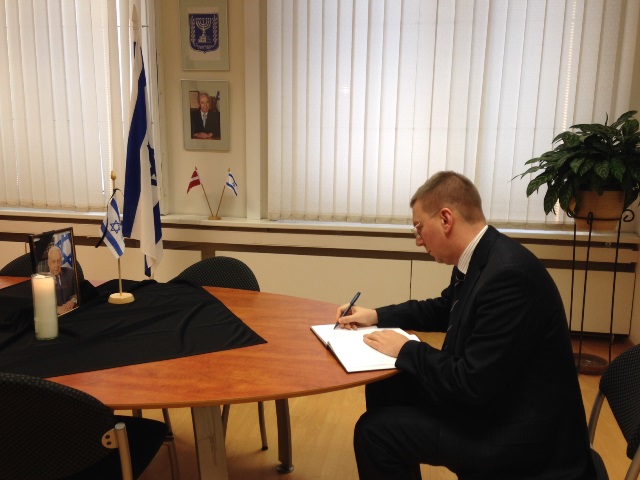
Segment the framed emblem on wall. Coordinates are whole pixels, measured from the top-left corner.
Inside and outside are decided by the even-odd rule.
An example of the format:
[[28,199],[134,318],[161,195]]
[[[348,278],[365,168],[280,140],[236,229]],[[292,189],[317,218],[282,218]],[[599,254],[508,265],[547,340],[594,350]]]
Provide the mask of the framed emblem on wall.
[[182,60],[182,70],[229,70],[227,8],[227,0],[180,0],[180,13]]

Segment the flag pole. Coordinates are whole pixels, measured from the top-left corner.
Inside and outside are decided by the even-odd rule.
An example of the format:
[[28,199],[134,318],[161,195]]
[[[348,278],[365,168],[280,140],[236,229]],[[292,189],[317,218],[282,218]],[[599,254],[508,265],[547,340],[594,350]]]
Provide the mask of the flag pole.
[[[122,285],[121,270],[121,266],[120,257],[119,255],[117,259],[118,269],[118,277],[119,293],[121,297],[122,295]],[[116,187],[115,179],[116,181],[116,175],[114,171],[111,172],[112,188],[112,195],[115,191]]]
[[[204,188],[204,186],[201,179],[200,180],[200,184],[203,190],[208,207],[210,211],[211,215],[209,218],[210,220],[217,219],[219,220],[221,218],[214,218],[214,216],[211,208],[210,203],[207,196],[206,191]],[[197,167],[195,167],[196,172],[197,171]]]
[[[133,294],[127,292],[123,292],[122,287],[121,262],[120,255],[117,259],[118,269],[118,278],[119,292],[111,294],[108,300],[109,303],[116,304],[127,304],[133,302],[134,298]],[[114,171],[111,172],[112,188],[112,195],[116,190],[116,186],[115,182],[116,178],[116,175]]]
[[[226,187],[226,183],[222,185],[224,186],[223,187],[219,202],[215,217],[210,217],[210,219],[215,220],[221,220],[221,217],[218,216],[218,214],[221,204]],[[228,168],[228,173],[230,173],[230,168]]]

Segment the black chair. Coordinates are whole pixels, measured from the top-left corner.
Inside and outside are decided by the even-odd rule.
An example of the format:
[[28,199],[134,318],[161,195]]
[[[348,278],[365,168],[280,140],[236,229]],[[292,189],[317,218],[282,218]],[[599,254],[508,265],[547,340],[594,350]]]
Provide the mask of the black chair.
[[[234,258],[221,256],[204,259],[188,267],[171,281],[184,281],[199,286],[209,286],[240,289],[254,291],[260,291],[259,284],[252,270],[243,262]],[[267,450],[268,446],[264,414],[264,402],[258,402],[258,409],[262,446],[262,450]],[[223,405],[222,418],[224,434],[226,434],[230,405]]]
[[114,415],[111,410],[97,399],[81,391],[33,376],[5,373],[0,373],[0,423],[2,430],[0,437],[0,477],[5,480],[45,480],[62,478],[95,480],[102,479],[127,479],[137,478],[151,462],[162,445],[167,431],[165,424],[154,420]]
[[[0,276],[6,276],[29,277],[32,275],[33,271],[31,260],[31,253],[26,253],[14,259],[4,266],[0,271]],[[78,281],[82,282],[84,279],[83,271],[80,263],[76,261],[75,266],[78,272]]]
[[240,289],[254,291],[260,291],[259,284],[252,270],[243,262],[237,259],[229,257],[219,256],[204,259],[192,265],[184,270],[171,281],[184,281],[199,286],[209,286]]
[[627,455],[632,461],[624,480],[636,480],[640,473],[640,344],[625,351],[610,363],[600,379],[599,388],[591,413],[589,421],[589,436],[599,480],[608,479],[608,475],[601,456],[592,448],[599,416],[603,404],[606,399],[627,443]]
[[[16,258],[0,269],[0,276],[8,276],[29,277],[33,272],[30,252]],[[173,480],[178,480],[179,476],[177,454],[168,411],[169,410],[163,409],[163,414],[168,432],[164,443],[168,449]],[[78,272],[78,281],[82,284],[84,277],[82,268],[79,262],[74,262]],[[142,417],[141,410],[134,410],[133,412],[135,417]]]

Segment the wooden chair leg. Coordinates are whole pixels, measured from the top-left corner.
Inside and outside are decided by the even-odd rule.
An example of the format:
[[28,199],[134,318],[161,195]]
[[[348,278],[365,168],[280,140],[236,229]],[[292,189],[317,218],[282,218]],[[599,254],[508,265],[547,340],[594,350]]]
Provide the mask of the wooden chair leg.
[[222,420],[223,434],[226,439],[226,437],[227,425],[229,416],[230,406],[228,403],[227,405],[223,405],[222,414]]
[[262,450],[264,451],[268,449],[267,433],[266,430],[264,410],[264,404],[261,400],[258,404],[258,410],[260,430],[262,446]]
[[[264,402],[258,402],[258,409],[260,432],[261,436],[262,448],[263,451],[268,449],[268,443],[266,429],[264,410]],[[227,404],[222,406],[222,421],[223,433],[226,439],[227,428],[230,409],[230,405]]]
[[167,425],[168,431],[168,435],[172,436],[173,438],[173,434],[171,422],[168,409],[164,408],[163,407],[162,411],[164,423]]
[[172,480],[180,480],[178,460],[174,437],[172,435],[171,437],[167,436],[163,444],[167,446],[169,457],[171,472],[171,476]]

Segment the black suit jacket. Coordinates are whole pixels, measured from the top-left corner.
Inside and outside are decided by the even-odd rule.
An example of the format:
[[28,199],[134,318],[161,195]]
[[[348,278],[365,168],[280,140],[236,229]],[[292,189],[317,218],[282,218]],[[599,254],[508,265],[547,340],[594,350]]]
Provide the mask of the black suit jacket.
[[[458,301],[450,317],[453,289],[451,284],[439,298],[422,301],[410,301],[403,304],[378,309],[379,327],[393,326],[420,331],[447,331],[447,351],[441,351],[425,343],[409,342],[402,348],[396,362],[398,368],[414,376],[426,393],[430,405],[436,405],[448,427],[441,435],[443,449],[461,449],[474,445],[475,450],[463,453],[494,458],[496,453],[508,455],[508,446],[514,444],[530,444],[532,458],[538,470],[528,468],[518,475],[518,479],[595,478],[589,447],[585,414],[571,347],[565,311],[557,287],[540,261],[520,244],[489,227],[474,251]],[[479,438],[483,448],[476,449]]]
[[56,289],[57,305],[60,306],[70,300],[73,296],[77,296],[75,281],[75,273],[73,269],[68,267],[62,267],[59,276],[59,283],[56,277]]
[[202,117],[200,109],[191,110],[191,135],[193,139],[196,133],[212,133],[212,139],[221,139],[220,112],[212,111],[210,110],[207,114],[206,124],[203,124]]

